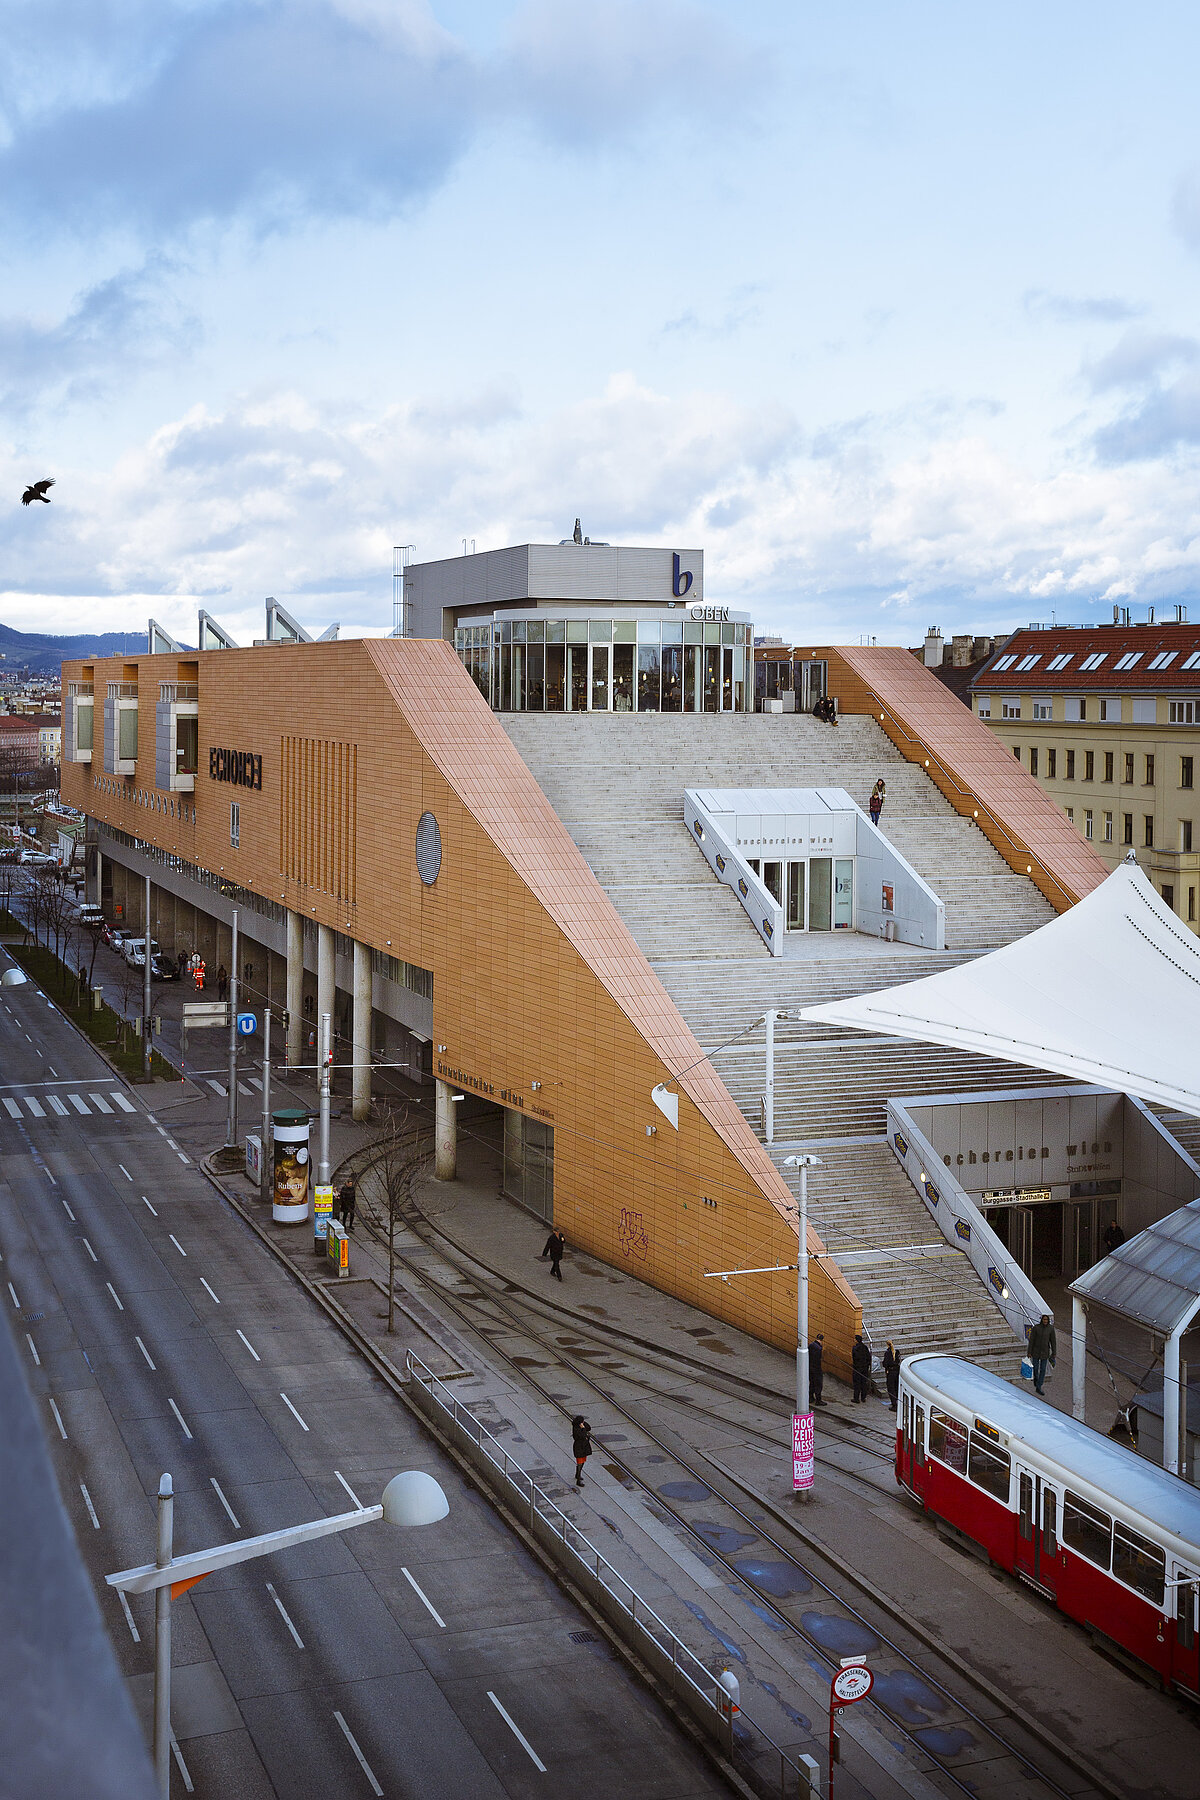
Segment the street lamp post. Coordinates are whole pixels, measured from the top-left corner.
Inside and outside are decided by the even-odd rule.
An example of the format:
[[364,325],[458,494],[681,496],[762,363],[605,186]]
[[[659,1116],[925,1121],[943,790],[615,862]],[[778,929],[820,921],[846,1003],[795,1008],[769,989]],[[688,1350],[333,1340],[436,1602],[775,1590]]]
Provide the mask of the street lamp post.
[[155,1593],[154,1759],[157,1782],[162,1800],[169,1800],[170,1747],[171,1601],[216,1570],[382,1519],[392,1525],[411,1528],[434,1523],[447,1516],[450,1506],[438,1481],[423,1471],[405,1471],[394,1476],[385,1487],[380,1504],[176,1557],[173,1553],[173,1492],[170,1474],[163,1474],[159,1487],[157,1561],[107,1576],[107,1583],[124,1593]]

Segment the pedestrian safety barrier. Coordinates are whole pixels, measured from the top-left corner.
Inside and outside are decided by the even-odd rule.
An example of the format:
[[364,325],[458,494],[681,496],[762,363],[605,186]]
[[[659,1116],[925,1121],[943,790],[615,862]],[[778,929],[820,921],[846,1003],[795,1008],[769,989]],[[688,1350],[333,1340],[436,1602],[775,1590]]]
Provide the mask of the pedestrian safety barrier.
[[410,1349],[405,1355],[410,1394],[418,1406],[466,1452],[472,1464],[515,1508],[535,1539],[567,1567],[574,1581],[637,1657],[663,1683],[730,1760],[738,1763],[759,1791],[786,1798],[811,1794],[810,1765],[783,1749],[745,1712],[732,1705],[727,1689],[584,1534],[447,1385]]

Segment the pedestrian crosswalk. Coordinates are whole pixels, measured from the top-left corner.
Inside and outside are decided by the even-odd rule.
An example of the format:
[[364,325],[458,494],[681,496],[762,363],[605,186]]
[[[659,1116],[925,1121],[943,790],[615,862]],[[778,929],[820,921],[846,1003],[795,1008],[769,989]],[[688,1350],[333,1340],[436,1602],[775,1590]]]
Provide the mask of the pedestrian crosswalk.
[[112,1090],[107,1095],[90,1091],[86,1095],[68,1092],[64,1098],[56,1093],[44,1093],[41,1098],[33,1094],[23,1094],[16,1097],[3,1096],[0,1103],[13,1120],[23,1120],[27,1115],[39,1119],[47,1117],[47,1107],[51,1114],[60,1117],[71,1117],[70,1107],[78,1116],[91,1116],[95,1113],[111,1115],[115,1113],[133,1114],[137,1109],[123,1092]]
[[[261,1092],[262,1086],[261,1080],[250,1077],[251,1086],[247,1086],[244,1082],[238,1081],[238,1093],[248,1096],[251,1094],[251,1087],[258,1088]],[[214,1078],[207,1078],[207,1083],[219,1096],[226,1097],[228,1092],[227,1085]]]

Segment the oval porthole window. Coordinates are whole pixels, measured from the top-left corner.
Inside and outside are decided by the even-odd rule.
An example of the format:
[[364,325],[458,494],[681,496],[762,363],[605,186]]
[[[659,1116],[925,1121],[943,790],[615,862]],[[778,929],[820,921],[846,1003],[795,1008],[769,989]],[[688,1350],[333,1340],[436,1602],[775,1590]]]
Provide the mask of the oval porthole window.
[[424,885],[432,885],[438,877],[442,858],[442,845],[440,829],[434,815],[428,811],[422,814],[417,826],[415,846],[418,871]]

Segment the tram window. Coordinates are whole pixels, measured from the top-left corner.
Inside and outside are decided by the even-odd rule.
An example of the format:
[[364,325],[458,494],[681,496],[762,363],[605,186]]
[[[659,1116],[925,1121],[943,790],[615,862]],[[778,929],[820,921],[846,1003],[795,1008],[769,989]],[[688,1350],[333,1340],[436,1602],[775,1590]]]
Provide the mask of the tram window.
[[1112,1522],[1108,1516],[1068,1489],[1064,1499],[1062,1526],[1062,1540],[1065,1545],[1106,1571],[1111,1567]]
[[[1180,1581],[1176,1589],[1176,1645],[1182,1649],[1190,1649],[1194,1641],[1197,1594],[1195,1581],[1185,1579]],[[1184,1577],[1187,1572],[1181,1569],[1176,1573]]]
[[1054,1489],[1043,1489],[1043,1500],[1042,1545],[1045,1555],[1056,1556],[1058,1547],[1057,1540],[1057,1495]]
[[1165,1552],[1156,1545],[1118,1522],[1114,1531],[1112,1571],[1117,1578],[1159,1606],[1163,1602],[1165,1579]]
[[923,1464],[925,1457],[925,1415],[923,1403],[914,1402],[915,1414],[914,1443],[914,1454],[918,1464]]
[[967,1429],[960,1421],[938,1410],[931,1410],[929,1429],[929,1451],[932,1456],[961,1473],[966,1473],[967,1461]]
[[998,1449],[972,1432],[970,1436],[969,1462],[968,1473],[971,1480],[996,1498],[1006,1503],[1009,1497],[1010,1479],[1010,1458],[1007,1452]]
[[1019,1477],[1019,1536],[1024,1541],[1031,1541],[1033,1533],[1033,1477],[1026,1473],[1021,1473]]

